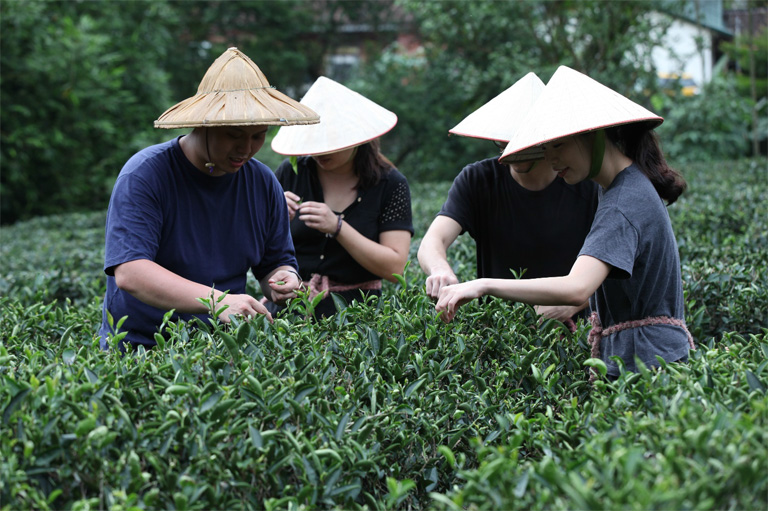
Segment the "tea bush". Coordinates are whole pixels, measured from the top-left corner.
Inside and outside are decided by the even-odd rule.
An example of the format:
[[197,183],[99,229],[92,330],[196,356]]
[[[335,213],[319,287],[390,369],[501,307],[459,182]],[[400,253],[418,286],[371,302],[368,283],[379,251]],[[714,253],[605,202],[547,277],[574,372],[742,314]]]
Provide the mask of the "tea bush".
[[[767,507],[768,351],[765,161],[688,166],[689,193],[669,209],[680,246],[688,320],[700,346],[688,363],[621,375],[617,381],[589,383],[588,327],[582,323],[573,335],[556,321],[541,321],[530,306],[491,300],[462,307],[454,323],[443,325],[423,291],[424,277],[414,259],[417,246],[451,184],[413,185],[415,227],[410,266],[397,284],[386,283],[384,297],[351,305],[332,318],[309,322],[301,312],[312,307],[307,298],[293,301],[291,313],[270,324],[262,319],[229,325],[164,323],[170,340],[158,348],[122,358],[116,351],[100,352],[96,338],[103,288],[103,214],[38,218],[0,231],[0,378],[0,509],[298,509],[302,508],[397,509],[707,508],[760,509]],[[473,244],[462,236],[450,253],[459,278],[471,278],[475,268]]]

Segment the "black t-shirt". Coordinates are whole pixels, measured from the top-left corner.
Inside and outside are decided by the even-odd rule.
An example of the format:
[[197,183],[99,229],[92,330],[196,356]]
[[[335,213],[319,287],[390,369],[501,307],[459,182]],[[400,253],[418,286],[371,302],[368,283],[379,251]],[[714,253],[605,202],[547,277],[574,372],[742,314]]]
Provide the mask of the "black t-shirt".
[[[343,211],[339,212],[347,223],[367,238],[379,242],[379,233],[392,230],[407,230],[413,235],[412,213],[410,191],[406,178],[396,169],[392,168],[382,176],[378,184],[368,189],[358,189],[356,200]],[[309,281],[314,273],[321,274],[336,282],[346,284],[357,284],[381,278],[362,267],[335,239],[327,237],[323,232],[307,227],[296,215],[290,224],[300,274],[303,280]],[[322,187],[317,175],[316,163],[309,157],[300,157],[297,163],[297,173],[293,169],[289,160],[285,160],[275,172],[283,190],[295,193],[304,201],[324,202]],[[347,299],[360,296],[360,290],[339,293]],[[330,299],[326,300],[331,312],[335,311]]]
[[598,186],[590,180],[571,186],[558,177],[544,190],[531,191],[518,184],[511,175],[509,166],[499,163],[495,157],[467,165],[454,181],[445,203],[439,213],[455,220],[475,240],[477,249],[477,278],[515,278],[510,270],[525,271],[522,278],[535,278],[568,275],[592,223],[598,201]]

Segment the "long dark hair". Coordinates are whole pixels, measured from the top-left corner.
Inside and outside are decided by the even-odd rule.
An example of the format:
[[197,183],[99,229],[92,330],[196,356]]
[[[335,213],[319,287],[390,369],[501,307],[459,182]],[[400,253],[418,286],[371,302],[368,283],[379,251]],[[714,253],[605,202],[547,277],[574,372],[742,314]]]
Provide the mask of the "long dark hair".
[[607,128],[606,133],[607,138],[612,142],[628,157],[633,160],[652,183],[659,196],[669,204],[673,204],[686,189],[687,185],[683,177],[676,171],[669,166],[664,156],[656,133],[646,123],[633,123],[625,125]]
[[354,158],[354,170],[359,179],[359,188],[366,189],[375,186],[383,176],[387,174],[390,169],[394,168],[394,164],[380,152],[380,140],[377,138],[358,146],[356,154]]

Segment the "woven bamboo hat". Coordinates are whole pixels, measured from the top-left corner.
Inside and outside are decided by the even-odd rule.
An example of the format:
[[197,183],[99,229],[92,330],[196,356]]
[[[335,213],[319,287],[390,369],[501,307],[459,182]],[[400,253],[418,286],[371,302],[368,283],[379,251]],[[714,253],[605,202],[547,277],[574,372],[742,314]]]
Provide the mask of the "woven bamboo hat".
[[525,129],[514,132],[499,161],[506,162],[513,161],[521,153],[552,140],[620,125],[642,122],[646,122],[652,130],[663,122],[663,118],[657,115],[591,78],[566,66],[560,66],[550,80],[521,124]]
[[523,119],[545,87],[543,83],[534,72],[530,72],[507,89],[464,118],[458,125],[448,131],[452,134],[495,141],[509,142],[512,133],[520,127],[519,121]]
[[383,135],[392,129],[397,123],[397,115],[358,93],[331,79],[321,76],[313,84],[302,99],[301,104],[311,108],[321,115],[321,123],[311,126],[301,126],[286,130],[280,129],[271,144],[272,149],[279,154],[290,156],[313,155],[335,152],[368,142]]
[[270,85],[265,76],[252,60],[236,48],[229,48],[209,67],[199,86],[197,94],[175,105],[164,112],[154,123],[154,127],[167,129],[182,128],[226,126],[267,125],[290,125],[313,124],[320,122],[316,112],[283,94]]

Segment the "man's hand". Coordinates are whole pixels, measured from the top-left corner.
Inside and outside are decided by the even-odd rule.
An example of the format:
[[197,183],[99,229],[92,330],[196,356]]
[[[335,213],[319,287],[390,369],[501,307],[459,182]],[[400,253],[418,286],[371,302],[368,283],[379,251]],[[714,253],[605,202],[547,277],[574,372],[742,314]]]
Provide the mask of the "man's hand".
[[231,316],[242,316],[245,320],[249,320],[253,318],[258,314],[265,315],[270,323],[274,321],[266,307],[253,297],[247,294],[227,294],[218,305],[229,305],[219,316],[219,320],[225,323],[231,323]]
[[458,284],[459,282],[455,274],[449,270],[443,271],[436,271],[426,278],[426,292],[429,297],[436,300],[439,296],[441,289],[450,285]]

